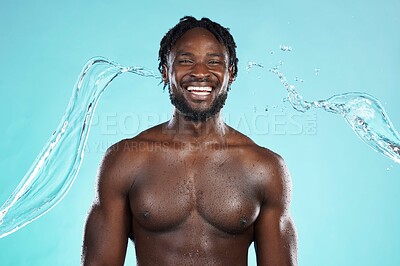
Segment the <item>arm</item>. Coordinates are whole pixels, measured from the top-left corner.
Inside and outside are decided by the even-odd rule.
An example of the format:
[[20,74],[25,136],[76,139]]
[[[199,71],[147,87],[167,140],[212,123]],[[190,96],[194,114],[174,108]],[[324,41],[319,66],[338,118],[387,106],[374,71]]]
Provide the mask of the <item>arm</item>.
[[255,246],[257,258],[257,264],[264,266],[273,266],[277,265],[282,266],[297,265],[297,237],[294,224],[289,211],[291,196],[291,182],[290,175],[283,160],[279,157],[272,159],[273,163],[268,163],[267,174],[264,181],[263,188],[264,200],[258,217],[255,226]]
[[86,222],[82,255],[82,265],[123,265],[125,258],[128,239],[130,232],[131,218],[128,198],[128,194],[130,187],[129,179],[125,173],[126,166],[123,162],[123,156],[118,151],[117,146],[113,146],[107,151],[99,170],[96,196]]

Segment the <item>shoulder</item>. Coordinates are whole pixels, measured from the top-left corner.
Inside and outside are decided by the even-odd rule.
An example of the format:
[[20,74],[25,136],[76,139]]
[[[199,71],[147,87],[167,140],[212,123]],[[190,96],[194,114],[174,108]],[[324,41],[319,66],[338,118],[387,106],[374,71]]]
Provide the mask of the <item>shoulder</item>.
[[273,206],[280,207],[288,206],[291,200],[291,188],[292,186],[290,173],[284,160],[279,154],[275,153],[268,149],[262,147],[258,147],[256,157],[259,158],[257,166],[259,170],[259,181],[261,192],[263,196],[263,202],[268,206]]
[[253,165],[258,167],[266,171],[273,171],[282,169],[285,165],[284,159],[280,155],[269,149],[261,146],[257,144],[251,139],[247,136],[231,128],[230,136],[231,134],[230,140],[231,139],[229,146],[233,148],[237,153],[239,153],[241,158],[244,163]]
[[271,199],[273,198],[278,201],[284,197],[288,197],[291,189],[291,179],[289,171],[284,160],[280,155],[269,149],[259,145],[246,136],[236,131],[234,134],[238,134],[241,140],[236,149],[234,149],[242,165],[247,171],[251,177],[258,185],[264,200]]
[[104,155],[99,169],[98,176],[99,182],[107,184],[111,186],[118,186],[129,189],[136,176],[140,174],[146,167],[149,162],[150,151],[154,150],[153,147],[158,140],[157,133],[158,129],[155,126],[154,128],[144,131],[132,138],[119,141],[108,148]]
[[109,164],[120,166],[128,162],[133,163],[142,161],[146,156],[149,150],[149,146],[155,143],[155,142],[162,141],[160,136],[162,136],[162,124],[143,131],[136,136],[132,138],[122,140],[114,144],[108,148],[104,156],[104,161]]

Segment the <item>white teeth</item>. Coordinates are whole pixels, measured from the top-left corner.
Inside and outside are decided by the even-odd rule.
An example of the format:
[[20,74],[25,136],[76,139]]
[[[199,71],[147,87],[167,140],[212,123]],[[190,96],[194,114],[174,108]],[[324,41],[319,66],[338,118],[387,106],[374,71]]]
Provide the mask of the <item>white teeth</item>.
[[213,90],[212,89],[211,87],[201,87],[189,86],[187,89],[188,91],[193,92],[203,92],[207,93],[204,95],[206,95]]
[[205,96],[210,94],[210,92],[206,91],[191,91],[191,93],[198,95]]

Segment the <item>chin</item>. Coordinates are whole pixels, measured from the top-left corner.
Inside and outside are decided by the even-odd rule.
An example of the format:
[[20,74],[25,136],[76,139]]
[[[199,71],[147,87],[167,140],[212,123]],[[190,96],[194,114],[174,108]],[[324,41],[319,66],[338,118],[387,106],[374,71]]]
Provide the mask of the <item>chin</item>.
[[221,110],[224,105],[227,98],[227,92],[221,94],[212,102],[210,107],[204,110],[196,110],[190,106],[186,99],[181,95],[175,95],[170,91],[170,98],[171,102],[184,116],[190,120],[197,122],[203,122],[215,116]]

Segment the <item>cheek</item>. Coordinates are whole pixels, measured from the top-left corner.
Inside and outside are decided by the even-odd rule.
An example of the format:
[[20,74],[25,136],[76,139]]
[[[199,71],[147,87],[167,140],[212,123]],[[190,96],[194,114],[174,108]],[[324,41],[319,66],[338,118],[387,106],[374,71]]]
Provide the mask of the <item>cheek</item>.
[[227,71],[218,73],[217,76],[218,78],[222,85],[223,84],[227,84],[229,83],[230,75],[229,77],[229,73],[230,72]]
[[177,78],[176,73],[175,71],[170,71],[168,74],[169,79],[170,83],[176,83]]
[[177,88],[179,88],[180,80],[179,75],[176,74],[176,72],[172,72],[174,73],[169,73],[169,81],[170,89],[174,90],[172,91],[176,91],[180,90]]
[[172,67],[168,73],[169,77],[176,82],[179,82],[182,77],[183,71],[180,69],[176,67],[172,66]]

